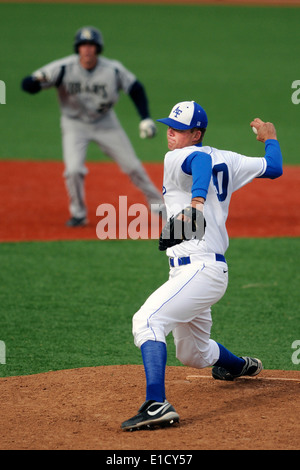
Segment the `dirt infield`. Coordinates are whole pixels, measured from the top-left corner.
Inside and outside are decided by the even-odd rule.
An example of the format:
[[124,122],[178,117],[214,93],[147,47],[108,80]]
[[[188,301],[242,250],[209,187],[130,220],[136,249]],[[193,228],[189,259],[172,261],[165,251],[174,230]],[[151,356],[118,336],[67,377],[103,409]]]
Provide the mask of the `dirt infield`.
[[0,417],[0,449],[40,450],[174,450],[299,450],[300,372],[263,371],[257,378],[241,378],[233,382],[219,382],[211,378],[209,369],[199,370],[183,367],[168,367],[166,374],[166,388],[168,398],[180,415],[180,423],[172,428],[123,433],[120,428],[121,422],[133,415],[144,400],[144,375],[142,366],[129,365],[79,369],[44,373],[33,376],[16,377],[0,379],[1,412]]
[[[137,203],[145,203],[144,197],[131,183],[127,176],[111,163],[88,163],[89,174],[86,179],[86,197],[89,210],[89,223],[87,227],[74,229],[65,227],[65,223],[69,216],[67,196],[63,179],[63,165],[59,162],[0,161],[0,200],[5,202],[0,205],[0,242],[46,240],[97,239],[96,228],[102,217],[96,216],[96,208],[103,203],[110,204],[116,208],[118,221],[119,194],[127,197],[127,206]],[[257,179],[233,195],[227,226],[230,237],[300,236],[299,194],[300,180],[300,167],[290,166],[284,168],[284,175],[276,181]],[[158,188],[162,188],[162,164],[145,164],[148,173]],[[148,232],[141,231],[141,237],[148,237]],[[128,217],[128,223],[134,218]],[[110,177],[113,169],[114,178]],[[122,189],[116,192],[116,188]]]

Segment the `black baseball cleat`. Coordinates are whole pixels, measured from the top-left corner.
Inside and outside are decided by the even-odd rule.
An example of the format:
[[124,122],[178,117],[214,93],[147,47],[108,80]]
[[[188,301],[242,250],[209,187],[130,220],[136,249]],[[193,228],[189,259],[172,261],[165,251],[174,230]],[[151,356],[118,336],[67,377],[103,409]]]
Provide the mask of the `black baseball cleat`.
[[167,427],[179,422],[179,416],[171,404],[166,400],[162,403],[151,400],[148,400],[142,405],[138,411],[138,414],[126,421],[122,423],[121,428],[125,431],[131,431],[145,429],[151,429],[157,427]]
[[216,366],[212,367],[212,376],[214,379],[221,380],[232,381],[236,378],[243,376],[255,376],[259,374],[263,368],[262,362],[258,358],[244,357],[241,358],[245,360],[245,364],[240,374],[235,375],[230,373],[229,371],[222,367]]
[[72,217],[66,222],[66,226],[71,227],[83,227],[87,225],[87,221],[86,217],[79,218],[73,217]]

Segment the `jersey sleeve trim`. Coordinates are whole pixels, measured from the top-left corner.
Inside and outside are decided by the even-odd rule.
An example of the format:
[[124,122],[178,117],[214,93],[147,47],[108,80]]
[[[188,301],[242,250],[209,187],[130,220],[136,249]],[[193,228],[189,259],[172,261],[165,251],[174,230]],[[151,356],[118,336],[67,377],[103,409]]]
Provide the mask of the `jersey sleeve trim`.
[[143,85],[137,79],[133,84],[129,90],[129,94],[131,98],[134,103],[137,110],[141,118],[141,119],[145,119],[149,117],[150,115],[148,104],[148,101],[145,89]]
[[190,154],[184,161],[181,167],[183,172],[187,174],[192,176],[193,180],[192,189],[191,187],[192,194],[192,198],[198,197],[202,197],[206,200],[209,184],[211,179],[212,169],[212,161],[211,156],[203,152],[196,151]]
[[264,158],[265,166],[265,172],[264,170],[258,178],[268,178],[273,179],[277,178],[281,176],[283,172],[282,161],[282,156],[280,146],[278,141],[274,139],[268,139],[265,143],[265,154]]
[[63,65],[62,66],[57,79],[55,83],[55,87],[58,88],[61,84],[63,80],[65,73],[66,67],[67,66]]

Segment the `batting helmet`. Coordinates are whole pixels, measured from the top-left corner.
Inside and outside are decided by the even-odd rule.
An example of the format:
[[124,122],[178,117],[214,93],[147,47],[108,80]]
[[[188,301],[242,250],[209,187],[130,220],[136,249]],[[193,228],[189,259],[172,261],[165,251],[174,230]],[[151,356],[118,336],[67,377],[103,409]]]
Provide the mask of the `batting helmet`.
[[85,44],[87,43],[96,45],[98,54],[102,52],[103,48],[103,40],[101,32],[97,29],[91,26],[87,26],[81,28],[76,32],[74,42],[74,47],[75,53],[78,53],[78,49],[81,44]]

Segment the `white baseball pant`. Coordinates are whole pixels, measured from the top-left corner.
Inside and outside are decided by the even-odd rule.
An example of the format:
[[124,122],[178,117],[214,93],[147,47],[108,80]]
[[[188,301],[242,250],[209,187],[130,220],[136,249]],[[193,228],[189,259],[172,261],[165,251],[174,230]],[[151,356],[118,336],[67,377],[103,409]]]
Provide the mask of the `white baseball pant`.
[[219,348],[216,342],[210,338],[212,322],[211,313],[211,306],[220,300],[227,288],[228,282],[228,268],[225,262],[216,261],[214,253],[201,256],[191,257],[191,264],[178,267],[170,268],[169,279],[151,295],[133,317],[133,333],[135,345],[140,348],[142,344],[148,340],[166,342],[167,335],[172,331],[176,348],[176,357],[185,365],[197,368],[204,368],[212,365],[219,359]]

